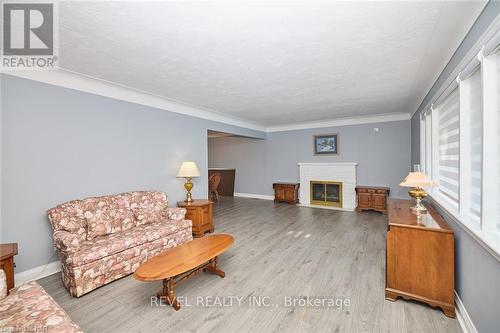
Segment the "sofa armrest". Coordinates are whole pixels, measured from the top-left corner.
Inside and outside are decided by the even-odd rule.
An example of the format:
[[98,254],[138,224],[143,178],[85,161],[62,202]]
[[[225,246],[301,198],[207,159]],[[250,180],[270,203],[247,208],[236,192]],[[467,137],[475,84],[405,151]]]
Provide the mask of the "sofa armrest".
[[167,218],[170,220],[175,221],[179,221],[184,220],[187,210],[184,208],[169,208],[171,207],[167,208]]
[[54,233],[53,235],[54,245],[58,250],[66,252],[70,252],[74,251],[78,249],[80,244],[80,240],[78,236],[74,234],[67,231],[60,230],[55,232]]
[[6,276],[4,270],[0,269],[0,300],[4,299],[7,295],[7,285]]

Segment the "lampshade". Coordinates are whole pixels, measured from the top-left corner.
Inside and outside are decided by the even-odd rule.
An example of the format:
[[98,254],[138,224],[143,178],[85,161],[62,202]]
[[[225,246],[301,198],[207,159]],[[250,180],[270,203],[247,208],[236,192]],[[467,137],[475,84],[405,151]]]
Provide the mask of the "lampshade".
[[410,172],[406,178],[398,185],[405,187],[414,187],[421,188],[430,187],[434,185],[434,184],[424,173],[420,172]]
[[192,161],[185,161],[187,162],[183,162],[180,168],[176,177],[181,178],[187,178],[200,177],[200,174],[196,164]]

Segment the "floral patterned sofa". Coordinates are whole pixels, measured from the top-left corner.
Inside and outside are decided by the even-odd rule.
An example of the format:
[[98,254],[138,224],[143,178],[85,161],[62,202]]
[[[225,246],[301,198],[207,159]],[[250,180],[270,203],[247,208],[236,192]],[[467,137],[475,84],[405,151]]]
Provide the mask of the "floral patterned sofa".
[[58,305],[51,296],[47,294],[43,288],[36,282],[31,282],[20,286],[11,290],[7,297],[7,288],[4,270],[0,270],[0,331],[5,332],[33,332],[66,333],[84,333]]
[[53,239],[60,258],[64,285],[73,296],[79,297],[101,286],[134,272],[145,260],[168,248],[176,246],[192,239],[192,221],[183,219],[187,210],[183,208],[168,208],[166,193],[154,191],[138,191],[71,201],[59,205],[47,211],[53,230]]

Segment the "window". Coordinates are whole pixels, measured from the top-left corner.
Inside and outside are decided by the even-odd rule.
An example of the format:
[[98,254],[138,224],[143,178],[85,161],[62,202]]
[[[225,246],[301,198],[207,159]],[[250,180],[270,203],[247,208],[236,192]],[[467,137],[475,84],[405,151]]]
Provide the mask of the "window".
[[491,242],[496,242],[500,245],[500,108],[500,52],[496,52],[491,55],[484,58],[482,65],[482,70],[481,74],[483,91],[482,98],[484,116],[483,127],[483,163],[482,202],[482,222],[481,229]]
[[443,207],[494,253],[500,256],[500,52],[498,47],[496,51],[484,56],[482,52],[464,69],[457,80],[451,83],[437,99],[431,107],[422,114],[420,124],[421,146],[421,169],[437,184],[429,193],[433,200]]

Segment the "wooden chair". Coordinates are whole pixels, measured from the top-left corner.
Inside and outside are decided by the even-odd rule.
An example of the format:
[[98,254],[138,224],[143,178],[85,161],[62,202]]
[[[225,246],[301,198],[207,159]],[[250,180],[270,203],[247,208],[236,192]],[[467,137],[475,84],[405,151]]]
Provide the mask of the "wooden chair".
[[221,174],[219,173],[215,173],[211,175],[209,179],[209,191],[210,199],[213,200],[215,196],[215,201],[219,202],[219,198],[218,187],[220,183],[221,179]]

